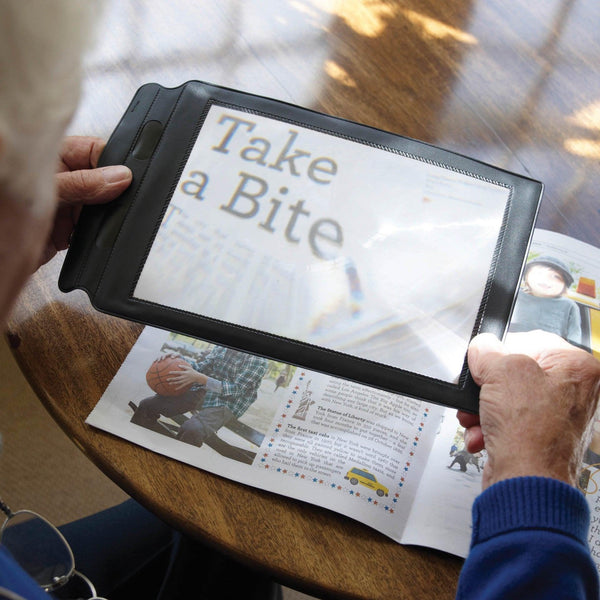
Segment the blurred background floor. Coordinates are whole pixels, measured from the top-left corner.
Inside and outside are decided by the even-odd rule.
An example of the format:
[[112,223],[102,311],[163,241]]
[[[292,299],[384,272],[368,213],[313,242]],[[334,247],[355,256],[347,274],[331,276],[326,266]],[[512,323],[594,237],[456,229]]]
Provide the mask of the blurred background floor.
[[[3,446],[0,455],[0,497],[13,509],[25,508],[39,512],[57,526],[88,515],[126,500],[128,496],[89,461],[86,457],[53,421],[23,377],[10,351],[6,340],[3,336],[0,345],[0,430],[2,434]],[[284,587],[284,600],[310,600],[310,596]]]

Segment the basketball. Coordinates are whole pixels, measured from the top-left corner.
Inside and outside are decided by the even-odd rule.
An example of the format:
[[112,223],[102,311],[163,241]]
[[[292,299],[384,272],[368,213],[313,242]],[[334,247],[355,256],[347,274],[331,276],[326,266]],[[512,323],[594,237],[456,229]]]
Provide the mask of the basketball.
[[188,363],[179,357],[167,357],[161,360],[155,360],[146,373],[146,381],[150,388],[157,394],[167,396],[179,396],[186,392],[190,386],[177,389],[174,384],[168,381],[171,372],[179,370],[180,365],[187,365]]

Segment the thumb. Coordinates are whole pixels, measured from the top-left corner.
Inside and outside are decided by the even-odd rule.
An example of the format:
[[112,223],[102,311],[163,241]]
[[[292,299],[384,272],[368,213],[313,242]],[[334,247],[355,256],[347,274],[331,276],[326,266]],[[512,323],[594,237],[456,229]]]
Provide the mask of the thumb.
[[57,194],[60,202],[67,204],[92,204],[110,201],[116,198],[127,189],[131,182],[132,176],[130,169],[122,165],[110,166],[92,169],[86,169],[60,173],[56,174]]
[[506,355],[507,351],[497,337],[489,333],[484,333],[476,336],[471,342],[468,349],[468,361],[469,369],[473,378],[478,385],[481,385],[483,373],[487,361],[487,357],[493,354],[498,355]]

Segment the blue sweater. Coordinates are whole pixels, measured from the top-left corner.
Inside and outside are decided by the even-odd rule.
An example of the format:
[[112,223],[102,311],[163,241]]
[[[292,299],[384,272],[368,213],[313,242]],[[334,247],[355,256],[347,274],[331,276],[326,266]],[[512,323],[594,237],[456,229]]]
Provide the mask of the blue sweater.
[[30,578],[17,564],[9,553],[0,544],[0,600],[4,600],[4,598],[13,598],[14,596],[4,594],[4,590],[8,590],[14,594],[17,594],[26,600],[51,600],[51,596],[42,590],[33,579]]
[[473,526],[471,549],[461,572],[456,599],[465,600],[469,599],[486,600],[497,599],[558,600],[599,599],[598,574],[588,548],[589,510],[584,497],[577,489],[557,480],[535,477],[524,477],[502,481],[485,490],[475,501],[472,514]]

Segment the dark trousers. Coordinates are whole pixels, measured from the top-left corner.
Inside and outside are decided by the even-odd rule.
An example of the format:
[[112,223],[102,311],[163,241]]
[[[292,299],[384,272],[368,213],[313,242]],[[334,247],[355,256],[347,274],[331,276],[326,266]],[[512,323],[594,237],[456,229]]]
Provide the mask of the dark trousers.
[[178,397],[155,395],[141,401],[131,421],[136,424],[165,433],[159,426],[157,429],[157,422],[161,415],[167,417],[174,417],[190,411],[195,411],[194,415],[189,419],[183,422],[177,435],[178,439],[186,443],[200,446],[212,436],[219,429],[234,417],[233,413],[225,406],[211,407],[202,408],[202,399],[195,393],[189,392]]
[[[221,553],[177,533],[133,500],[128,500],[122,504],[60,527],[74,552],[76,568],[91,580],[100,596],[105,596],[111,600],[185,600],[281,600],[281,588],[267,576],[233,561]],[[57,598],[73,598],[78,596],[73,590],[65,589],[53,595]]]

